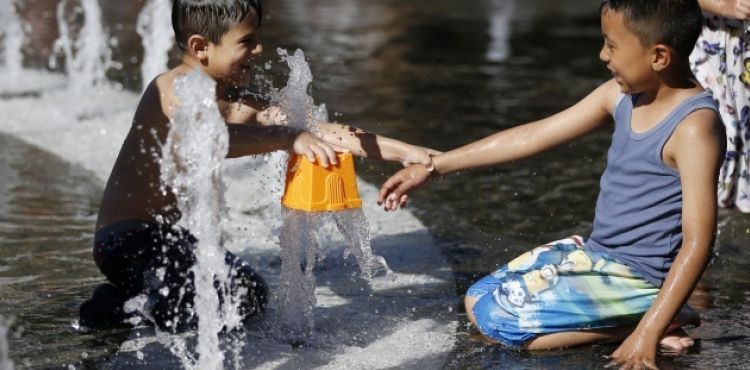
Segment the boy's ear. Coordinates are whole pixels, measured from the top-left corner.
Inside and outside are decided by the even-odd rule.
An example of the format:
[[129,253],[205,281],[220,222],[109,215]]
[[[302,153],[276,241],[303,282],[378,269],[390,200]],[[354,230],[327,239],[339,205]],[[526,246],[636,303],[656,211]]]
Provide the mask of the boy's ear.
[[672,48],[662,44],[658,44],[652,47],[652,59],[651,64],[654,71],[659,72],[664,70],[671,64],[671,60],[674,52]]
[[206,38],[202,36],[197,34],[193,34],[188,38],[187,42],[187,46],[188,52],[195,56],[195,57],[201,61],[203,61],[208,58],[208,48],[209,42]]

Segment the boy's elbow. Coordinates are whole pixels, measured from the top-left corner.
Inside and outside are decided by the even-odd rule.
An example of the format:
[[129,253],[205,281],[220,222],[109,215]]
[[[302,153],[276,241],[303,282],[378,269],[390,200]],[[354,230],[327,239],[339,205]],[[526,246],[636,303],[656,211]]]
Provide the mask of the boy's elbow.
[[714,238],[705,239],[707,238],[694,237],[696,238],[687,238],[684,240],[680,250],[681,253],[685,253],[692,260],[709,260],[713,252],[714,242]]

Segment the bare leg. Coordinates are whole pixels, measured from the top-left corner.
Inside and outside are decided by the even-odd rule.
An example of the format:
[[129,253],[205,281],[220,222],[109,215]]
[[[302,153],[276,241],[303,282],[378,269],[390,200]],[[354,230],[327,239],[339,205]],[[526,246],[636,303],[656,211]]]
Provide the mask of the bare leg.
[[473,308],[476,303],[479,299],[476,297],[466,295],[464,299],[464,302],[466,313],[470,321],[475,327],[477,326],[475,317],[473,312]]
[[[476,303],[479,299],[477,297],[469,296],[465,296],[464,301],[467,316],[471,323],[476,327],[478,327],[476,323],[476,319],[473,312],[473,308]],[[486,336],[479,331],[481,337],[481,341],[487,344],[493,344],[498,342]]]
[[622,327],[618,328],[593,330],[569,332],[553,333],[540,336],[526,343],[523,348],[530,350],[547,350],[564,348],[601,342],[611,342],[623,340],[631,333],[634,327]]
[[[608,342],[621,341],[634,330],[634,326],[617,328],[581,331],[554,333],[540,336],[526,343],[524,347],[529,350],[547,350],[564,348],[600,342]],[[682,309],[671,326],[667,329],[667,333],[662,337],[661,345],[672,351],[681,351],[693,345],[693,341],[681,328],[682,326],[699,324],[700,320],[695,312],[690,309]],[[476,320],[473,312],[473,308],[477,301],[478,297],[466,296],[464,300],[467,315],[472,324],[476,326]]]
[[[529,350],[546,350],[564,348],[600,342],[615,342],[623,340],[634,330],[634,327],[623,327],[618,328],[573,332],[554,333],[540,336],[526,343],[525,348]],[[670,352],[681,352],[692,346],[695,341],[679,326],[673,325],[667,330],[671,330],[663,336],[660,342],[661,347]]]

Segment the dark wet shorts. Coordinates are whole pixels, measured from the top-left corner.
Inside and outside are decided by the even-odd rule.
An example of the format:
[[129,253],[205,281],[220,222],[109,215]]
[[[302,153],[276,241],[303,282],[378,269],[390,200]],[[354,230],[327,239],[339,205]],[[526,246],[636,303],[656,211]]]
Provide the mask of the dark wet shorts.
[[[193,308],[195,293],[193,273],[191,269],[195,263],[194,249],[197,241],[188,231],[177,227],[158,225],[134,221],[120,223],[100,229],[95,235],[94,258],[100,270],[113,285],[122,290],[127,298],[145,295],[148,300],[146,306],[149,316],[162,328],[172,331],[195,325],[196,321]],[[263,279],[244,261],[230,252],[225,251],[225,261],[230,268],[228,291],[239,303],[240,312],[246,319],[262,312],[267,301],[267,286]],[[217,293],[223,303],[225,292],[216,281]]]

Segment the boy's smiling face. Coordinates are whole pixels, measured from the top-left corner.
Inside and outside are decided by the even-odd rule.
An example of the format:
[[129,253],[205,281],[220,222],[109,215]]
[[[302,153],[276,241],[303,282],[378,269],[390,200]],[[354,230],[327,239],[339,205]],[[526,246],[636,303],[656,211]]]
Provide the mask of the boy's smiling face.
[[651,57],[652,57],[651,48],[644,47],[638,37],[626,27],[624,14],[606,9],[601,13],[601,26],[604,39],[604,44],[600,52],[600,59],[607,64],[607,68],[611,71],[622,92],[630,94],[641,92],[649,87],[655,72],[652,68]]
[[220,83],[235,86],[240,86],[250,83],[249,78],[252,74],[253,64],[262,51],[258,24],[259,20],[255,12],[251,12],[243,21],[233,27],[222,36],[218,44],[209,43],[208,50],[208,62],[206,66],[207,73]]

